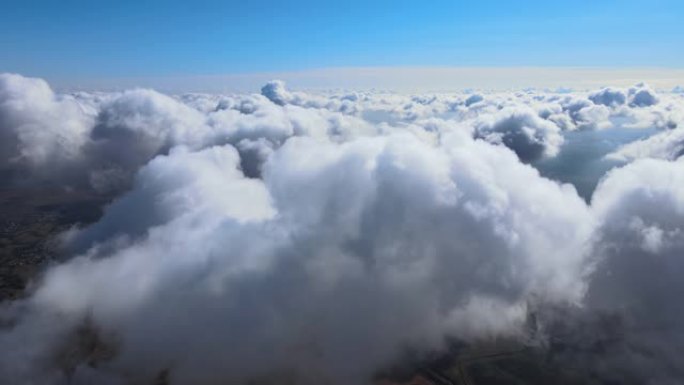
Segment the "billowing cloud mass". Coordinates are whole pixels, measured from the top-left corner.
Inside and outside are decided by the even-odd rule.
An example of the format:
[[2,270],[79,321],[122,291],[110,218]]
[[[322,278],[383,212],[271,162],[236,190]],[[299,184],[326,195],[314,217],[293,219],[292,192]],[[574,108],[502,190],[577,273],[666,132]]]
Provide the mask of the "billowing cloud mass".
[[[258,95],[168,95],[142,89],[113,93],[55,94],[44,81],[13,75],[0,76],[1,165],[9,183],[50,184],[92,190],[114,197],[97,223],[74,227],[59,238],[65,259],[46,270],[25,298],[6,304],[0,314],[0,378],[11,378],[17,384],[124,384],[369,383],[374,375],[412,353],[440,352],[450,340],[475,341],[504,335],[529,341],[528,315],[541,307],[579,309],[576,317],[564,317],[569,324],[586,311],[597,317],[616,314],[628,324],[620,353],[593,360],[611,376],[610,368],[628,361],[636,379],[657,372],[662,381],[680,378],[683,368],[672,354],[684,350],[681,335],[684,316],[674,298],[682,292],[680,255],[684,252],[684,164],[675,145],[639,152],[629,146],[658,147],[646,142],[681,143],[683,100],[673,93],[657,95],[646,86],[564,94],[542,91],[511,93],[411,95],[363,92],[309,93],[288,91],[283,82],[269,82]],[[560,182],[569,165],[559,164],[548,176],[534,167],[567,151],[583,151],[577,140],[608,129],[616,130],[615,144],[605,145],[599,157],[621,155],[588,200],[580,197],[574,186]],[[622,132],[644,132],[644,139],[620,148]]]
[[139,89],[116,93],[95,93],[55,94],[45,81],[4,73],[0,78],[0,134],[3,138],[1,151],[3,172],[24,183],[47,182],[85,186],[101,191],[119,191],[128,187],[135,172],[152,158],[180,145],[196,150],[215,145],[231,144],[239,150],[244,171],[251,176],[259,176],[260,166],[268,155],[292,136],[313,136],[338,142],[361,136],[377,136],[396,131],[410,131],[426,140],[433,140],[456,125],[476,137],[509,147],[525,162],[556,156],[564,141],[563,133],[577,129],[586,130],[609,128],[617,125],[638,128],[674,128],[682,119],[682,99],[673,94],[659,96],[646,85],[640,84],[627,90],[610,88],[586,94],[561,94],[531,91],[518,93],[407,95],[388,93],[311,94],[288,91],[282,81],[272,81],[263,87],[260,95],[211,95],[197,94],[169,96],[150,90]]
[[675,383],[684,378],[684,369],[679,358],[684,354],[684,309],[677,299],[684,289],[681,277],[684,269],[684,158],[677,161],[645,159],[611,172],[597,189],[592,202],[599,224],[596,232],[595,251],[598,267],[592,277],[585,302],[589,308],[620,316],[615,332],[623,335],[624,339],[617,348],[609,348],[609,353],[602,357],[600,370],[609,378],[620,383],[637,380],[643,383]]
[[69,167],[80,161],[87,140],[88,130],[93,124],[94,116],[72,96],[54,94],[47,83],[41,79],[32,79],[10,74],[0,74],[0,166],[5,171],[9,169],[20,170],[24,167],[30,167],[35,174],[48,177],[50,172],[43,169],[44,164],[51,164],[52,171],[60,173],[69,173]]

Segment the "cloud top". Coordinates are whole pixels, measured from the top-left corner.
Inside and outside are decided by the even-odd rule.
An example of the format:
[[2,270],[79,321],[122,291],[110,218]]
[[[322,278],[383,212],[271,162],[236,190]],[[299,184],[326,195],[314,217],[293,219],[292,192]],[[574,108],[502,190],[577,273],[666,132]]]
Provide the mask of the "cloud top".
[[[464,94],[404,94],[373,92],[309,93],[290,91],[280,80],[267,83],[259,94],[171,96],[143,88],[114,93],[55,94],[43,80],[0,75],[1,167],[12,175],[10,182],[37,186],[49,182],[65,188],[92,189],[113,198],[99,221],[60,236],[67,258],[47,270],[28,296],[0,310],[1,323],[15,326],[0,329],[0,377],[15,379],[18,384],[153,383],[161,378],[172,384],[268,383],[283,378],[299,383],[364,383],[408,354],[441,351],[453,339],[469,342],[504,336],[527,341],[541,337],[530,334],[528,317],[538,309],[576,309],[565,319],[575,330],[586,311],[597,317],[616,313],[630,324],[622,354],[594,360],[605,368],[628,361],[635,377],[658,372],[661,379],[677,378],[681,365],[666,357],[684,347],[677,338],[683,320],[678,305],[667,305],[680,290],[678,257],[682,251],[684,199],[681,150],[683,100],[674,94],[657,94],[644,84],[625,90],[609,88],[590,93],[538,91]],[[606,173],[588,202],[579,197],[574,186],[559,181],[570,166],[559,153],[585,149],[575,141],[611,130],[631,130],[656,133],[611,152],[613,170]],[[555,161],[555,174],[539,174],[538,163]],[[84,343],[96,344],[101,355],[78,347]],[[662,334],[644,335],[638,331],[658,327]],[[639,370],[643,362],[662,371]]]

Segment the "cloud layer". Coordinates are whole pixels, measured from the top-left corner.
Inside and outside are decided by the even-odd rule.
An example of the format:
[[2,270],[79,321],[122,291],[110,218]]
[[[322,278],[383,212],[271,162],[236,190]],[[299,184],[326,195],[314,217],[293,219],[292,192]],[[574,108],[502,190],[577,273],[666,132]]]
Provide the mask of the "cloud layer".
[[[266,383],[285,378],[298,383],[363,383],[410,352],[440,351],[451,338],[470,341],[505,335],[528,340],[527,317],[538,306],[580,308],[597,315],[618,313],[632,324],[622,359],[634,364],[634,377],[652,373],[640,367],[657,368],[667,355],[684,347],[677,338],[683,318],[672,297],[681,291],[679,280],[684,229],[684,166],[678,147],[682,142],[684,99],[674,93],[657,94],[645,85],[583,93],[537,92],[409,95],[390,93],[308,93],[288,91],[283,82],[271,81],[258,94],[170,96],[144,89],[113,93],[55,94],[43,80],[0,74],[0,158],[9,184],[57,184],[66,188],[87,188],[116,197],[97,223],[62,234],[63,247],[71,258],[48,269],[27,298],[7,305],[0,312],[2,323],[14,326],[0,329],[0,376],[22,384],[149,384],[162,378],[172,384]],[[558,156],[573,136],[604,129],[639,130],[656,134],[605,156],[622,156],[602,179],[589,202],[579,197],[574,186],[542,176],[534,164]],[[676,378],[682,368],[670,360],[664,379]],[[637,331],[655,329],[662,333],[645,336]],[[88,341],[98,349],[78,349]]]

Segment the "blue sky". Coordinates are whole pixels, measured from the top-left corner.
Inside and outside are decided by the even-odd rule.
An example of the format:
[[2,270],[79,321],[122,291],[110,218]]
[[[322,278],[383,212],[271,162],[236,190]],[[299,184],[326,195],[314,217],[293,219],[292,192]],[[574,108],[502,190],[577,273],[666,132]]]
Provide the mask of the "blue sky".
[[680,0],[513,1],[509,0],[469,1],[275,1],[259,0],[227,1],[103,1],[63,0],[59,1],[3,0],[0,15],[0,70],[53,78],[148,76],[294,71],[322,68],[388,66],[507,67],[530,66],[555,67],[613,67],[622,68],[655,67],[682,68],[684,56],[684,2]]

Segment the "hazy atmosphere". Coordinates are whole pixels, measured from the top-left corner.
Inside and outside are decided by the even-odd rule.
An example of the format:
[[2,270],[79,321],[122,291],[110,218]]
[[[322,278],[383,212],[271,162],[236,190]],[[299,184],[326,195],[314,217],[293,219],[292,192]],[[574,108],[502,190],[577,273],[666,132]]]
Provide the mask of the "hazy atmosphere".
[[257,1],[251,2],[61,2],[9,0],[0,14],[0,383],[12,385],[289,385],[678,384],[684,382],[684,95],[683,4],[675,1],[600,1],[567,3],[487,1],[338,3]]

